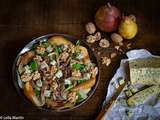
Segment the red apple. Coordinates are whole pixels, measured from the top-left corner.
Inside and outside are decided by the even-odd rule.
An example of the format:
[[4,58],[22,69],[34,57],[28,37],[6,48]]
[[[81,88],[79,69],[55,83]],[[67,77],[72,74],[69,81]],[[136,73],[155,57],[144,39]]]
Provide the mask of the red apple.
[[96,13],[95,18],[95,20],[96,24],[101,31],[106,32],[112,32],[118,29],[118,26],[120,22],[121,16],[120,10],[116,7],[114,6],[112,6],[108,3],[107,5],[100,7]]

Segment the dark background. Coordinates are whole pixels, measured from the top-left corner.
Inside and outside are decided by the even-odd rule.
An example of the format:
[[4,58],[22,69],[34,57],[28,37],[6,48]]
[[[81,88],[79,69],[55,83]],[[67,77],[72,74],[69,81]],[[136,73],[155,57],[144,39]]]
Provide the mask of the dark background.
[[[19,96],[13,84],[12,79],[12,65],[15,58],[18,53],[23,46],[30,41],[35,38],[49,33],[65,33],[73,35],[79,38],[83,37],[85,32],[84,26],[86,22],[93,21],[94,14],[98,7],[107,3],[107,0],[1,0],[0,3],[0,64],[0,116],[5,116],[12,115],[23,116],[27,119],[37,119],[41,120],[56,119],[65,119],[63,120],[74,119],[76,120],[81,119],[93,119],[97,116],[99,112],[107,91],[107,86],[109,81],[113,75],[119,65],[120,59],[122,56],[117,57],[108,68],[103,65],[100,66],[100,70],[103,73],[100,78],[100,82],[96,91],[92,97],[84,104],[78,109],[73,110],[69,112],[61,113],[50,112],[46,112],[37,109],[33,107],[27,102]],[[111,4],[112,3],[120,8],[124,12],[132,13],[137,16],[137,20],[139,27],[139,32],[136,38],[135,44],[134,48],[145,48],[155,54],[160,54],[160,0],[153,0],[149,1],[143,0],[112,0]],[[106,50],[95,48],[100,51],[101,51],[101,55],[108,55],[111,50]]]

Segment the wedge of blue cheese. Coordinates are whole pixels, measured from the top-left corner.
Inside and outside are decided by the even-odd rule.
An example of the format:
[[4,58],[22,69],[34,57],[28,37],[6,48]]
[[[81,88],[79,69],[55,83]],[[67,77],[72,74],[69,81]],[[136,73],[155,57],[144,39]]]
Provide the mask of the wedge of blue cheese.
[[143,90],[138,92],[132,96],[128,98],[127,102],[129,106],[136,106],[141,104],[145,104],[144,103],[147,99],[153,95],[159,94],[160,92],[160,86],[158,85],[154,85],[152,86],[147,88]]
[[147,58],[139,59],[131,60],[129,61],[130,75],[130,80],[132,84],[136,84],[149,85],[155,85],[159,84],[160,86],[160,58],[156,57],[150,57],[152,58]]

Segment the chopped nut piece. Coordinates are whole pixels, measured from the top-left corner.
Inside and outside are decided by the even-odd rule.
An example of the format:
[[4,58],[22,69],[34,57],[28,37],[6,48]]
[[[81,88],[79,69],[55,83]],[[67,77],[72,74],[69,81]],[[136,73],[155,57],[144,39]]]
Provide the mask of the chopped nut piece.
[[121,42],[118,43],[120,44],[118,45],[123,46],[123,43]]
[[131,49],[131,45],[133,44],[129,43],[127,45],[127,49]]
[[41,69],[48,68],[49,67],[47,63],[45,62],[47,61],[44,61],[40,63],[41,65],[40,64]]
[[40,78],[41,77],[39,72],[37,71],[33,73],[33,80],[36,80]]
[[101,34],[102,33],[99,32],[95,33],[94,37],[95,36],[96,37],[96,41],[99,41],[101,38]]
[[56,73],[57,72],[57,68],[54,64],[54,66],[51,66],[50,71],[50,72],[52,75]]
[[57,82],[53,81],[51,84],[51,90],[54,91],[58,88],[58,86]]
[[92,69],[91,68],[92,77],[95,77],[98,73],[98,68],[96,67]]
[[73,92],[69,93],[67,97],[68,97],[68,101],[71,103],[73,103],[77,100],[76,93],[77,92]]
[[73,45],[69,45],[68,52],[69,53],[74,53],[75,52],[75,48],[77,48]]
[[115,46],[115,49],[118,50],[120,49],[120,46]]
[[118,44],[122,42],[123,40],[123,38],[121,37],[122,36],[116,33],[112,33],[114,34],[111,34],[111,38],[114,43]]
[[45,50],[45,48],[43,47],[37,47],[36,52],[39,54],[44,54]]
[[75,77],[81,77],[82,75],[80,71],[79,70],[75,70],[72,72],[72,76]]
[[95,33],[96,29],[95,25],[91,22],[87,23],[85,27],[87,32],[90,34],[91,34]]
[[136,22],[136,18],[135,15],[131,14],[130,13],[129,18],[130,18],[135,22]]
[[113,58],[114,58],[118,55],[116,54],[118,53],[115,52],[111,53],[110,57]]
[[65,52],[63,52],[60,57],[60,60],[65,61],[66,61],[69,56],[69,53]]
[[124,54],[125,52],[121,49],[119,49],[120,52]]
[[109,66],[111,62],[111,59],[107,57],[102,57],[102,64],[106,64],[104,65]]
[[42,60],[43,60],[41,56],[37,55],[33,58],[36,62],[40,63]]
[[103,48],[106,48],[110,46],[110,43],[107,39],[103,38],[105,39],[101,39],[99,43],[99,46]]
[[30,75],[30,74],[25,73],[20,77],[23,82],[27,82],[31,80],[33,76],[33,74]]
[[100,52],[97,52],[97,55],[100,55]]
[[124,53],[126,53],[119,47],[121,46],[115,46],[115,49],[121,53],[119,54]]
[[94,43],[96,41],[96,37],[92,35],[88,35],[90,36],[87,36],[87,40],[85,40],[89,43]]

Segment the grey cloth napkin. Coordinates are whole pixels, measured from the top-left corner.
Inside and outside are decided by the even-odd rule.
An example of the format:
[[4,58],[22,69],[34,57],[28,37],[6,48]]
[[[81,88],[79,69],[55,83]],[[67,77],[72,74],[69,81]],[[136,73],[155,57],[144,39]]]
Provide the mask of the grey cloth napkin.
[[[140,105],[132,107],[130,107],[127,105],[126,98],[126,94],[125,92],[128,88],[133,87],[132,85],[128,83],[124,88],[112,107],[104,116],[105,120],[160,120],[160,96],[158,95],[153,96],[147,100],[146,99],[145,104]],[[104,104],[108,102],[111,98],[111,96],[115,93],[116,89],[120,83],[120,79],[122,81],[125,77],[126,79],[126,73],[125,69],[127,65],[129,60],[140,58],[154,57],[158,57],[160,56],[155,56],[151,54],[151,53],[144,49],[141,49],[137,50],[132,50],[126,53],[128,59],[122,59],[120,65],[115,74],[111,80],[109,85],[106,98],[104,102]]]

